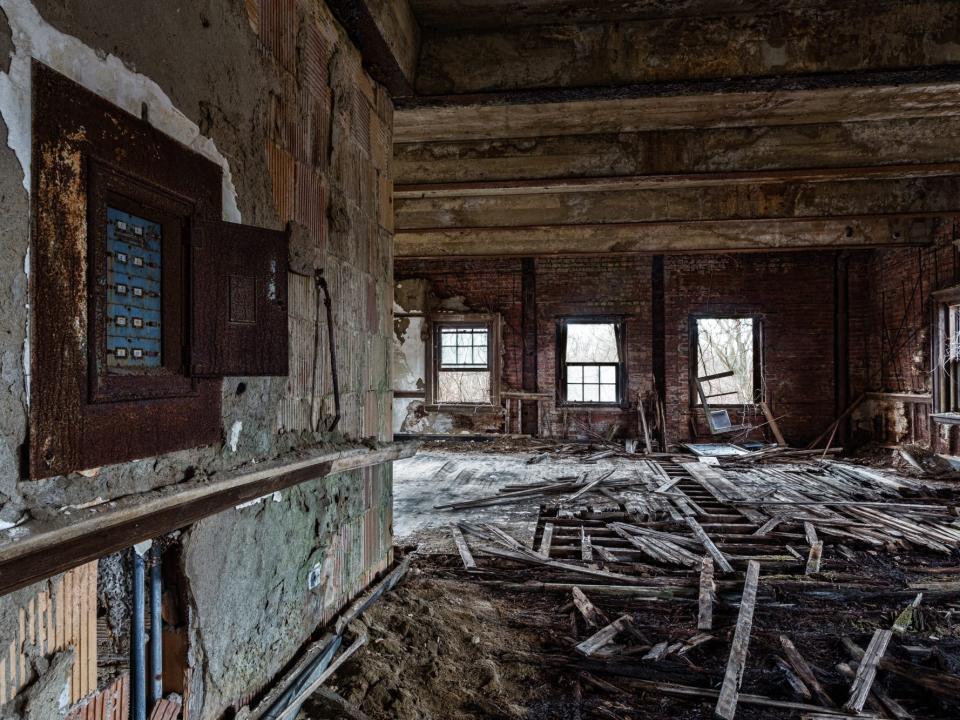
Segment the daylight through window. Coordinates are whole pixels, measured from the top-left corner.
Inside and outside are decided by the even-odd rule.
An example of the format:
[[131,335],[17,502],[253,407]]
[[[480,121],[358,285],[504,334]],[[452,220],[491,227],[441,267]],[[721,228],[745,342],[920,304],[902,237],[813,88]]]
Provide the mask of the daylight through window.
[[571,403],[597,403],[614,404],[620,401],[620,368],[621,362],[616,323],[567,322],[565,326],[565,340],[563,350],[565,385],[563,389],[565,401]]
[[490,331],[487,325],[477,325],[475,326],[438,326],[439,353],[437,372],[437,389],[436,400],[440,403],[491,403]]
[[701,318],[696,320],[697,377],[702,378],[733,374],[701,382],[708,405],[735,405],[750,404],[759,400],[755,374],[756,362],[755,331],[755,319],[748,317],[727,317],[723,318]]

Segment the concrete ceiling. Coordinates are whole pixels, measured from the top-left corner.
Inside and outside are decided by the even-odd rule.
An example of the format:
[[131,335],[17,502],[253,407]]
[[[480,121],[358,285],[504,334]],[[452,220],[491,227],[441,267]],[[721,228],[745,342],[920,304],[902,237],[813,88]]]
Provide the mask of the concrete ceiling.
[[873,8],[886,4],[894,4],[894,0],[527,0],[520,2],[513,0],[409,0],[421,28],[428,30],[454,31],[459,30],[482,31],[526,25],[577,24],[633,21],[666,18],[699,17],[713,17],[725,15],[762,15],[814,8],[835,8],[842,6]]

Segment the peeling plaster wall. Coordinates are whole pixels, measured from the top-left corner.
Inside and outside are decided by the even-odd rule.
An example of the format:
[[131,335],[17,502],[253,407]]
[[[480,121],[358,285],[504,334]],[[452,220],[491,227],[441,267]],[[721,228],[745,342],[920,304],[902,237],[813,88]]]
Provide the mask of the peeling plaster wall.
[[[0,523],[61,514],[63,506],[103,500],[226,471],[303,448],[350,439],[391,437],[390,310],[392,303],[392,185],[389,166],[392,141],[392,103],[364,72],[359,54],[323,4],[307,0],[174,0],[140,5],[134,14],[125,1],[0,0],[0,200],[0,318]],[[291,372],[288,378],[228,378],[223,381],[222,443],[42,481],[23,480],[20,468],[28,411],[28,290],[30,118],[29,64],[32,56],[138,116],[145,105],[149,122],[224,167],[224,219],[278,228],[290,221],[298,227],[296,270],[323,268],[331,288],[343,410],[336,436],[314,430],[333,410],[325,315],[318,315],[313,279],[290,275]],[[295,653],[312,631],[364,588],[392,560],[392,475],[390,465],[324,479],[200,522],[183,533],[183,570],[190,592],[191,684],[187,699],[193,718],[217,718],[261,688]],[[17,613],[18,594],[0,598],[0,613]],[[310,592],[305,578],[316,564],[321,568],[321,586]],[[315,360],[313,338],[318,331],[322,344]]]

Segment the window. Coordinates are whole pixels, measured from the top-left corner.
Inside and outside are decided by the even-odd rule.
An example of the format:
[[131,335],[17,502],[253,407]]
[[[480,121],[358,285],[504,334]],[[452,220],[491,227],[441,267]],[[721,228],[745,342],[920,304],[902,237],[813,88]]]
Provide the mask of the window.
[[698,406],[705,399],[708,405],[741,405],[752,404],[761,400],[760,344],[759,337],[760,321],[752,317],[713,317],[709,318],[697,318],[693,324],[693,347],[696,363],[694,380],[709,378],[698,382],[703,395],[695,388],[693,395]]
[[558,393],[562,404],[618,405],[622,403],[625,392],[623,353],[623,332],[622,321],[604,321],[600,319],[563,319],[558,326],[558,356],[559,360]]
[[435,321],[433,325],[434,352],[433,399],[436,404],[491,404],[497,402],[495,365],[497,358],[495,330],[498,326],[498,321],[489,317],[473,319]]
[[934,418],[941,422],[960,422],[960,363],[960,288],[952,288],[933,294],[938,302],[934,363],[933,402]]

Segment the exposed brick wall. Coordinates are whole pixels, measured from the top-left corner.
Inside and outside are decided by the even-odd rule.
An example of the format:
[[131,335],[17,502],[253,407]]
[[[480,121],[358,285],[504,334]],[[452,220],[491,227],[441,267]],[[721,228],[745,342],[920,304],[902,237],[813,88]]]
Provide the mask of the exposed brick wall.
[[[628,375],[628,398],[634,399],[638,388],[646,392],[650,387],[650,259],[638,257],[539,259],[535,262],[537,310],[537,338],[538,392],[553,392],[555,380],[556,317],[560,315],[586,315],[601,314],[624,315],[626,323]],[[522,389],[522,260],[464,260],[396,261],[395,278],[427,278],[431,283],[434,307],[468,310],[472,312],[499,312],[502,317],[502,390]],[[617,425],[619,434],[635,435],[636,429],[636,412],[617,409],[571,410],[565,412],[550,401],[545,425],[552,434],[576,436],[585,425],[598,432],[605,432]]]
[[[929,296],[933,290],[951,285],[958,272],[950,226],[943,226],[933,248],[866,251],[669,256],[664,259],[665,375],[668,443],[683,442],[691,437],[691,419],[702,436],[708,433],[700,412],[691,406],[689,377],[691,359],[690,318],[698,314],[740,314],[760,316],[763,323],[764,393],[789,443],[800,446],[817,436],[848,403],[865,391],[929,393]],[[555,436],[575,436],[586,426],[603,433],[616,424],[619,435],[637,434],[636,393],[649,394],[653,388],[651,257],[543,258],[536,260],[538,391],[555,391],[557,315],[622,314],[626,319],[630,410],[571,411],[549,404],[546,429]],[[397,278],[427,278],[438,300],[474,311],[498,311],[503,315],[504,389],[521,387],[522,355],[521,313],[522,295],[521,260],[397,261]],[[926,409],[915,415],[901,406],[888,408],[871,401],[855,416],[853,441],[930,441]],[[838,358],[838,331],[846,319],[846,354]],[[960,439],[944,432],[943,446],[957,448]],[[765,422],[760,413],[742,419],[757,426]]]
[[[835,402],[834,359],[834,253],[778,253],[759,255],[750,254],[677,256],[665,258],[666,350],[666,418],[672,442],[689,438],[691,411],[689,368],[691,364],[690,317],[697,314],[736,314],[760,316],[763,330],[763,383],[765,396],[787,440],[795,445],[812,439],[833,415]],[[694,415],[701,433],[707,429],[698,410]],[[755,425],[764,422],[762,415],[743,419]]]
[[[625,395],[633,408],[638,391],[647,394],[652,386],[651,318],[651,257],[629,256],[630,257],[537,259],[536,264],[538,334],[538,391],[549,392],[556,388],[557,316],[622,315],[625,321],[626,355],[628,384]],[[552,402],[547,421],[553,435],[576,437],[585,427],[597,432],[608,433],[615,425],[617,434],[636,437],[637,422],[636,410],[562,408]]]
[[[501,380],[503,389],[520,389],[522,381],[522,317],[521,310],[522,296],[521,259],[507,260],[455,260],[433,261],[397,260],[395,264],[395,279],[426,278],[430,280],[433,310],[441,310],[500,313],[502,322],[502,369]],[[462,298],[462,305],[457,298]]]
[[[932,292],[954,285],[960,278],[955,239],[960,236],[960,223],[941,223],[930,247],[876,250],[862,266],[862,276],[851,276],[851,297],[857,297],[857,307],[851,307],[851,327],[859,324],[870,329],[862,335],[851,364],[863,374],[862,388],[881,393],[904,393],[925,395],[931,393]],[[893,398],[872,397],[854,413],[852,423],[853,441],[873,440],[882,443],[915,442],[928,445],[933,438],[938,450],[954,453],[960,452],[960,434],[948,427],[930,426],[928,405],[906,403]]]

